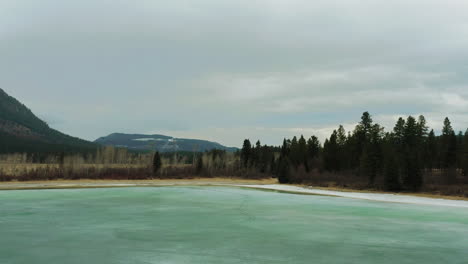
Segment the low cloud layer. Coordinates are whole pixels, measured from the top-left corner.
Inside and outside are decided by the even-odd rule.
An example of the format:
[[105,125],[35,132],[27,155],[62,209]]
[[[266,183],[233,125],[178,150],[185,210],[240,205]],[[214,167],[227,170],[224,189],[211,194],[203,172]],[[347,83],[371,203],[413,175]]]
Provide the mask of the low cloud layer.
[[424,114],[433,128],[440,130],[443,118],[449,116],[457,130],[465,130],[468,126],[468,26],[468,3],[462,0],[370,1],[310,1],[300,0],[286,1],[264,0],[218,1],[212,0],[182,1],[118,1],[98,0],[64,1],[5,0],[0,2],[0,87],[26,104],[55,127],[68,133],[91,140],[113,132],[166,133],[171,135],[215,140],[225,144],[239,146],[245,137],[271,144],[279,144],[282,138],[300,134],[326,136],[341,123],[351,130],[363,111],[370,111],[378,122],[391,129],[398,116]]

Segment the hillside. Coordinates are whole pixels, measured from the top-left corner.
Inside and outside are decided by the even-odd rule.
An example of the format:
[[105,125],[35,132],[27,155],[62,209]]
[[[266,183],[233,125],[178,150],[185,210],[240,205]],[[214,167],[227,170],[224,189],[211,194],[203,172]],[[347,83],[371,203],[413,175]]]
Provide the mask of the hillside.
[[47,123],[35,116],[32,111],[12,96],[8,95],[4,90],[0,89],[0,153],[21,152],[68,152],[78,152],[94,150],[97,148],[97,144],[76,138],[62,133],[49,127]]
[[108,136],[99,138],[94,142],[104,145],[109,145],[119,147],[124,147],[135,150],[156,150],[162,152],[184,151],[203,152],[209,150],[216,149],[230,151],[236,151],[237,148],[226,147],[218,143],[204,140],[175,138],[169,136],[161,135],[128,134],[119,133],[115,133]]

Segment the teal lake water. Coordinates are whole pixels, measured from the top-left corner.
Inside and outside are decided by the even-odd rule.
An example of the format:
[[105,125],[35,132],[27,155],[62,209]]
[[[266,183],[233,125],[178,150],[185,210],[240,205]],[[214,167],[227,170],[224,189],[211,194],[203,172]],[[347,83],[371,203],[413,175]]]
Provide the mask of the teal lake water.
[[98,264],[189,263],[361,263],[468,263],[468,210],[460,208],[377,202],[334,197],[290,194],[228,187],[160,187],[156,188],[126,188],[14,191],[0,191],[0,264],[17,264],[22,263],[47,264],[60,263],[75,264],[94,263]]

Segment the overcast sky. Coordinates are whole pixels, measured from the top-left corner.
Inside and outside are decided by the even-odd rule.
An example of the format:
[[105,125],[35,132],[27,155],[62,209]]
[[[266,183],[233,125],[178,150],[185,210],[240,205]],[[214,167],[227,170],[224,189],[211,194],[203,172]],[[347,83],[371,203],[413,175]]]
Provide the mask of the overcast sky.
[[244,138],[279,145],[284,137],[303,134],[308,137],[315,133],[322,139],[341,123],[351,130],[363,111],[370,111],[376,121],[391,130],[398,116],[424,114],[433,128],[440,132],[444,116],[449,116],[456,130],[465,130],[468,126],[468,0],[282,0],[160,0],[0,0],[0,87],[24,103],[54,128],[69,134],[90,140],[115,132],[168,134],[172,136],[207,139],[233,146],[240,146]]

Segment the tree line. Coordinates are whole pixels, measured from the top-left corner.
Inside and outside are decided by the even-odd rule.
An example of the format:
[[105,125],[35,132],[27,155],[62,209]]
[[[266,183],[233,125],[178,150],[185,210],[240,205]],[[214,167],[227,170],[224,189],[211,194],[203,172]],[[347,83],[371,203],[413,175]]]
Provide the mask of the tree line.
[[346,132],[341,124],[322,144],[315,135],[307,139],[302,136],[284,140],[281,147],[262,146],[259,141],[253,147],[247,138],[240,152],[242,166],[249,167],[276,175],[281,183],[294,183],[312,180],[314,176],[325,174],[329,175],[338,174],[347,175],[361,181],[365,181],[368,187],[377,186],[376,179],[380,179],[379,186],[388,191],[419,191],[424,184],[424,178],[436,177],[440,184],[455,184],[459,178],[467,179],[468,173],[468,129],[464,132],[455,132],[448,117],[444,121],[440,135],[436,133],[433,129],[429,130],[424,116],[415,117],[399,118],[394,127],[391,131],[385,131],[381,125],[373,121],[371,115],[365,111],[353,131]]

